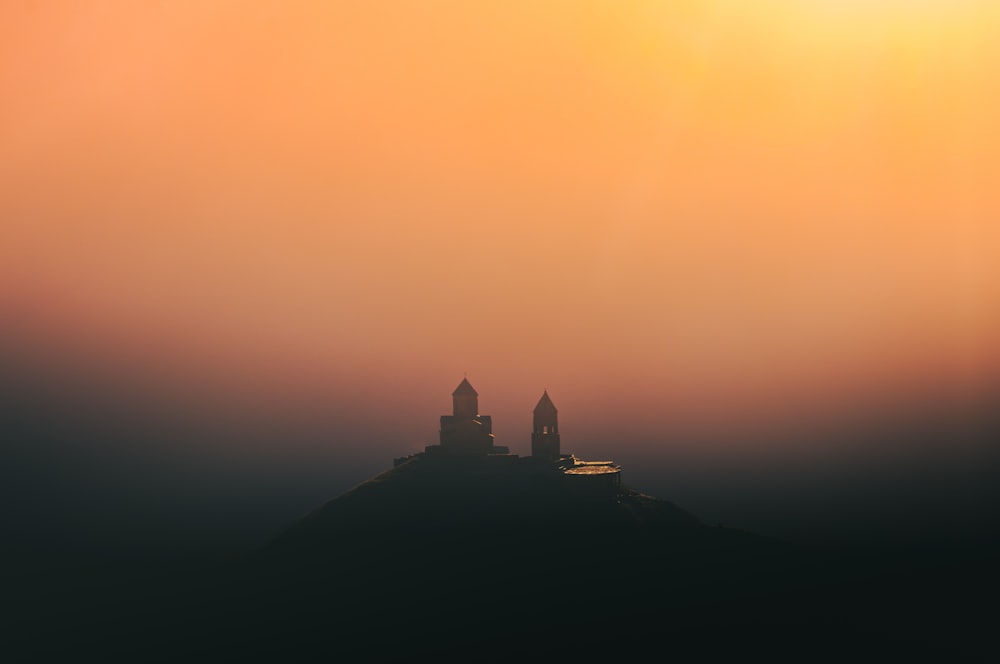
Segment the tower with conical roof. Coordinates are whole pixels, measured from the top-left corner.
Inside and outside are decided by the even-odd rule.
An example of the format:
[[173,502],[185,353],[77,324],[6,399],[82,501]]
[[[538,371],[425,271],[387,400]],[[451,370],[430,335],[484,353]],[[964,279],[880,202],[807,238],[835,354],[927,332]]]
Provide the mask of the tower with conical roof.
[[532,456],[549,460],[558,460],[560,456],[560,439],[558,429],[557,410],[548,394],[545,390],[533,412]]
[[478,414],[478,394],[467,379],[463,379],[452,394],[453,402],[453,414],[440,416],[440,449],[450,452],[481,454],[489,454],[495,452],[491,416]]
[[466,378],[464,378],[452,394],[453,400],[453,417],[476,417],[478,414],[478,394]]

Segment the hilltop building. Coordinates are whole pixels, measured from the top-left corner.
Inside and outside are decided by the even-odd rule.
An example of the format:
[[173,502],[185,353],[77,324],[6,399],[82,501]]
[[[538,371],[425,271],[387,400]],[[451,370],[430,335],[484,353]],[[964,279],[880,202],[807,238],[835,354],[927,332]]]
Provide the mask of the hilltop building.
[[611,461],[583,461],[571,454],[562,454],[558,422],[558,411],[546,390],[534,408],[531,438],[531,457],[521,457],[510,453],[508,446],[495,445],[491,416],[479,414],[478,393],[464,377],[452,394],[452,414],[440,416],[439,444],[425,446],[425,452],[395,459],[394,463],[398,466],[415,458],[444,459],[461,462],[457,468],[484,468],[479,462],[487,463],[490,469],[506,472],[514,472],[518,469],[551,472],[551,476],[564,484],[567,490],[580,497],[617,498],[620,490],[620,467]]
[[452,394],[453,406],[453,415],[441,415],[440,420],[439,445],[427,447],[427,453],[443,453],[475,455],[509,454],[509,449],[495,445],[492,430],[492,418],[488,415],[480,415],[478,411],[478,394],[467,379],[463,379]]

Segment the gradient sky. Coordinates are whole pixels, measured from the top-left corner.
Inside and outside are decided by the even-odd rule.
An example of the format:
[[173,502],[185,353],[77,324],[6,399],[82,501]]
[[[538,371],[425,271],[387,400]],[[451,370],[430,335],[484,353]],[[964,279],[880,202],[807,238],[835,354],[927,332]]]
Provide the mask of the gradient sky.
[[525,454],[531,407],[546,387],[560,409],[564,434],[631,425],[667,441],[671,430],[738,426],[918,392],[975,399],[1000,378],[1000,10],[995,2],[802,0],[635,2],[220,2],[7,2],[0,11],[0,307],[7,346],[44,364],[126,372],[128,380],[165,381],[209,401],[298,406],[352,403],[373,413],[389,403],[403,454],[432,441],[451,390],[467,371],[502,442]]

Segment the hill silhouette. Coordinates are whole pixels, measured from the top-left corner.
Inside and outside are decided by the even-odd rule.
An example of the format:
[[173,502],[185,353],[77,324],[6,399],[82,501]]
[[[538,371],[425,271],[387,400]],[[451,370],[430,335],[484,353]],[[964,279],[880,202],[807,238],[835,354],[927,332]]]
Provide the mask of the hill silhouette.
[[552,657],[695,656],[702,658],[761,655],[791,661],[873,660],[918,655],[970,660],[987,646],[991,613],[980,611],[969,599],[995,585],[995,546],[957,552],[938,549],[849,553],[805,551],[779,541],[705,523],[671,503],[623,487],[617,500],[587,499],[554,482],[552,464],[519,463],[503,469],[483,459],[418,457],[387,471],[317,508],[249,556],[220,562],[193,561],[156,566],[113,561],[61,569],[38,560],[32,574],[16,573],[10,587],[21,612],[10,625],[14,644],[36,659],[59,657],[141,660],[296,660],[399,661],[432,657],[444,661]]
[[385,653],[455,653],[488,645],[492,652],[506,651],[513,643],[565,653],[581,647],[587,653],[621,648],[620,634],[606,644],[586,637],[592,629],[608,634],[645,621],[651,611],[669,621],[657,628],[665,632],[715,621],[708,608],[722,599],[763,597],[789,582],[799,553],[787,545],[748,533],[707,525],[671,503],[625,488],[617,500],[583,499],[558,482],[558,470],[549,464],[524,464],[502,469],[482,458],[435,459],[415,458],[362,484],[304,517],[259,553],[261,564],[270,569],[297,569],[303,592],[317,577],[337,588],[337,595],[356,598],[337,618],[362,642],[378,643]]
[[507,531],[504,535],[541,528],[543,532],[561,524],[577,528],[587,523],[599,527],[622,527],[651,520],[662,526],[694,528],[701,525],[695,517],[668,503],[634,492],[625,492],[619,501],[579,499],[558,482],[563,471],[551,464],[535,463],[503,464],[481,457],[435,458],[414,457],[405,463],[383,473],[324,505],[298,522],[271,545],[272,550],[291,547],[296,541],[316,546],[329,534],[352,531],[373,538],[389,533],[408,535],[459,528],[492,532]]
[[417,656],[496,660],[528,655],[611,657],[660,649],[673,654],[724,656],[766,652],[775,657],[823,659],[869,659],[938,652],[959,658],[980,652],[976,625],[985,618],[963,602],[970,583],[990,580],[988,555],[959,560],[946,551],[874,551],[848,555],[803,550],[781,541],[705,523],[671,503],[624,487],[616,500],[585,499],[553,481],[553,465],[528,463],[503,469],[483,459],[418,458],[385,472],[306,515],[248,561],[261,590],[255,599],[284,607],[282,619],[266,623],[282,643],[294,642],[327,654],[329,643],[316,635],[337,635],[338,647],[361,659],[406,659]]

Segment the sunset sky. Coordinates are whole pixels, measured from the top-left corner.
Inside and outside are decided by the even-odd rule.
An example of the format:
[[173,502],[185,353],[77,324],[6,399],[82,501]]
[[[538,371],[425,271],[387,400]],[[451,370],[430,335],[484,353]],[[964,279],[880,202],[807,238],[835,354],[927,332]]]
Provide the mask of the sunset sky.
[[[380,464],[432,442],[453,388],[467,371],[502,443],[527,454],[530,410],[545,388],[559,407],[564,438],[638,430],[668,448],[675,432],[714,431],[928,394],[934,398],[983,399],[1000,379],[1000,7],[988,0],[799,0],[632,2],[218,2],[5,2],[0,11],[0,340],[31,371],[104,374],[109,383],[173,386],[219,408],[268,407],[366,414],[386,442],[376,455]],[[621,456],[606,438],[588,443],[600,454]]]

